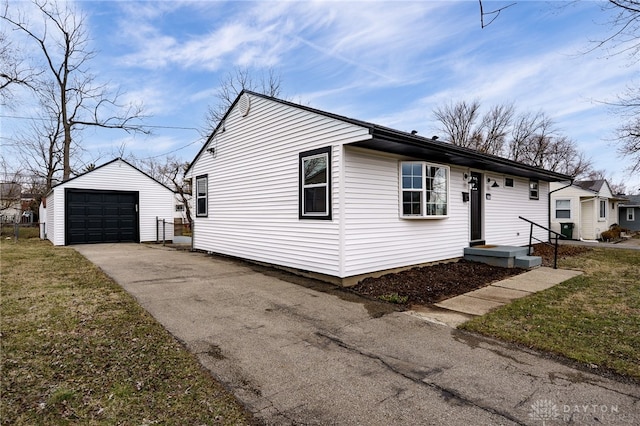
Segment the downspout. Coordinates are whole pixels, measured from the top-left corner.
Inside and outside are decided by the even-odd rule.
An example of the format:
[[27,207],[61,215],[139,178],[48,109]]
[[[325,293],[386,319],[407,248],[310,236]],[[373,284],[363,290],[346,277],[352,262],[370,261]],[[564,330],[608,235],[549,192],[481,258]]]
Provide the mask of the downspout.
[[[551,204],[551,194],[558,191],[566,188],[573,185],[574,179],[571,179],[567,185],[563,187],[561,187],[555,190],[549,191],[548,196],[548,228],[550,231],[551,227],[551,209],[552,211]],[[548,241],[551,241],[551,233],[548,233]]]

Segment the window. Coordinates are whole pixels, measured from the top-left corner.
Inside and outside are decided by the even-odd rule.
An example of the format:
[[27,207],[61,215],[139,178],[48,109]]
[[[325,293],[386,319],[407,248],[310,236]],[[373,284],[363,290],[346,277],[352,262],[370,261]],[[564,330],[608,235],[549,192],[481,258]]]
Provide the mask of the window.
[[536,180],[530,180],[529,185],[529,192],[530,190],[529,198],[532,199],[539,199],[539,182]]
[[208,175],[198,176],[196,179],[196,217],[206,217],[208,213],[208,191],[207,187]]
[[626,208],[626,211],[627,221],[633,221],[635,220],[634,213],[634,208]]
[[599,219],[606,219],[606,211],[607,213],[606,204],[607,204],[606,200],[599,200]]
[[555,217],[557,219],[571,219],[571,205],[570,200],[556,200],[556,204]]
[[178,212],[183,212],[184,210],[184,205],[180,204],[176,204],[178,205],[175,205],[175,211]]
[[425,217],[429,218],[438,217],[444,217],[448,215],[448,195],[449,167],[422,162],[402,162],[400,165],[401,216],[406,217]]
[[514,187],[514,179],[512,178],[505,178],[504,182],[504,186],[507,187]]
[[306,152],[300,154],[300,186],[299,215],[301,219],[331,219],[330,162],[331,147],[328,147],[317,150]]

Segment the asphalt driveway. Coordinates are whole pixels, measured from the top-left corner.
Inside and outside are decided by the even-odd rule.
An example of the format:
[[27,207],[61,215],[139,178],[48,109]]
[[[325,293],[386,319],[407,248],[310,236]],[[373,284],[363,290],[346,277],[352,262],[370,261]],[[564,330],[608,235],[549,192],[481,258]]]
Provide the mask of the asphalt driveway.
[[366,302],[325,285],[277,271],[223,258],[140,244],[101,244],[73,246],[132,294],[144,308],[197,355],[201,363],[222,382],[260,419],[269,424],[352,424],[383,425],[394,424],[481,425],[538,424],[569,421],[580,424],[638,424],[640,420],[640,386],[601,377],[529,351],[425,321],[408,313],[394,312],[384,305]]

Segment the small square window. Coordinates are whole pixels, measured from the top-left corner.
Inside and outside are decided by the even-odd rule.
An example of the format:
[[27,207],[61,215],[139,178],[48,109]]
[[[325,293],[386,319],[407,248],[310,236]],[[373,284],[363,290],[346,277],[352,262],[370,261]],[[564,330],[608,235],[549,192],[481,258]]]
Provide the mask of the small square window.
[[507,187],[514,187],[514,179],[512,178],[505,178],[504,182],[504,186]]

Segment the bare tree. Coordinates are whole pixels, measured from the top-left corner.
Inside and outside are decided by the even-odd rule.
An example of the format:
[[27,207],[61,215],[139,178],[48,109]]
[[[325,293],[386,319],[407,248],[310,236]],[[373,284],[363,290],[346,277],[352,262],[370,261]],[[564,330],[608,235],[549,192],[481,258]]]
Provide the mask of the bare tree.
[[446,135],[449,142],[455,145],[466,147],[472,147],[473,143],[472,138],[474,127],[479,115],[480,104],[480,100],[474,100],[469,103],[462,101],[455,103],[450,103],[444,106],[436,108],[433,113],[440,126],[438,130]]
[[500,155],[503,151],[507,135],[513,119],[515,110],[513,105],[494,105],[483,117],[477,132],[478,141],[476,149],[481,152]]
[[24,86],[33,89],[34,79],[41,73],[27,65],[21,56],[21,52],[15,47],[4,31],[0,31],[0,105],[7,107],[12,107],[10,102],[13,98],[13,94],[11,89],[15,86]]
[[484,153],[501,156],[527,164],[570,175],[575,177],[587,173],[591,168],[591,163],[577,147],[576,142],[559,133],[551,119],[541,112],[516,115],[515,107],[511,104],[492,106],[485,115],[480,116],[481,104],[476,100],[469,103],[462,101],[434,109],[434,115],[448,142]]
[[248,68],[237,68],[229,72],[220,80],[218,89],[215,95],[216,103],[208,107],[205,127],[202,133],[205,138],[211,134],[223,117],[238,95],[243,90],[249,90],[258,92],[268,96],[277,97],[281,94],[282,86],[281,76],[272,69],[263,72],[258,75]]
[[482,0],[479,0],[480,18],[481,28],[485,28],[496,20],[499,16],[502,11],[516,4],[515,2],[499,8],[488,11],[484,9],[484,5]]
[[193,224],[190,206],[191,198],[191,190],[190,183],[183,179],[185,172],[189,166],[189,162],[185,162],[174,156],[168,156],[162,159],[152,158],[137,161],[141,169],[152,177],[175,191],[178,195],[185,208],[185,214],[188,222]]
[[38,92],[40,99],[40,111],[27,128],[16,136],[18,147],[17,152],[23,166],[31,174],[40,178],[44,181],[44,191],[48,192],[53,186],[61,181],[63,169],[63,149],[64,131],[61,118],[62,112],[59,104],[59,100],[54,86],[50,86],[50,90],[42,90]]
[[474,100],[469,103],[462,101],[436,108],[433,113],[439,126],[438,130],[446,135],[447,141],[459,146],[470,148],[481,152],[496,155],[501,155],[505,145],[507,135],[513,119],[515,110],[513,105],[495,105],[488,112],[481,116],[480,113],[481,105],[479,100]]
[[6,3],[1,18],[35,45],[44,63],[45,74],[41,75],[36,90],[48,90],[53,85],[57,97],[63,134],[62,154],[63,172],[62,181],[69,180],[72,171],[70,160],[74,142],[73,135],[75,130],[80,130],[86,126],[95,126],[122,130],[147,133],[138,121],[143,117],[141,104],[125,106],[118,103],[119,93],[109,93],[106,84],[98,84],[88,69],[91,60],[96,56],[96,52],[90,49],[88,36],[85,27],[85,16],[66,1],[62,6],[57,3],[44,0],[32,0],[42,21],[42,25],[31,25],[19,11],[10,10],[10,3]]

